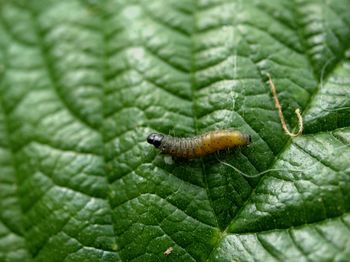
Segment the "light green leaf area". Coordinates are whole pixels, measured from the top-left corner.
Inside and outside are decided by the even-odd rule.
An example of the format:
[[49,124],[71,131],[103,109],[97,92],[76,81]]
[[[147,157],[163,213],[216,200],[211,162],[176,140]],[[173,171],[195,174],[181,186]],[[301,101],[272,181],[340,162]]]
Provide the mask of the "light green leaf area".
[[[350,0],[247,0],[103,0],[0,0],[0,261],[310,261],[348,261],[350,256]],[[223,128],[234,128],[252,136],[253,143],[248,146],[190,161],[170,161],[145,141],[150,132],[189,136]],[[283,132],[268,84],[267,72],[272,76],[290,129],[297,131],[296,107],[302,110],[305,129],[303,135],[292,139]],[[250,176],[269,170],[259,177],[248,178],[219,161],[224,161]],[[167,256],[163,253],[171,247],[173,251]]]

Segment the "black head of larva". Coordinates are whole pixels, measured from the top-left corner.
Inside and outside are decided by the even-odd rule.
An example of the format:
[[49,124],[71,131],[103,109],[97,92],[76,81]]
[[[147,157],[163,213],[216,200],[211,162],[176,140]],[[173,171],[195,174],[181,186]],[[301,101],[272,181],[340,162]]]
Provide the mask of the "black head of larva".
[[147,138],[147,142],[153,145],[157,148],[161,145],[162,139],[165,137],[161,134],[155,133],[150,134]]

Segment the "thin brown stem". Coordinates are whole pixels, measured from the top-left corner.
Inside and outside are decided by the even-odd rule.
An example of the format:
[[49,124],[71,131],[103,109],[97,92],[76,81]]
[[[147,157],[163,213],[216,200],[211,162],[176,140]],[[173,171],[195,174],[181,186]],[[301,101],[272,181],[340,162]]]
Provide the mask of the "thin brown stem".
[[298,107],[295,111],[295,113],[298,119],[298,123],[299,129],[297,133],[294,133],[290,132],[286,124],[286,123],[282,109],[282,108],[277,95],[276,88],[273,82],[269,73],[267,73],[268,79],[269,77],[269,82],[275,105],[275,106],[278,110],[279,116],[284,132],[291,137],[296,137],[302,134],[304,128],[303,123],[303,119],[301,115],[300,109]]

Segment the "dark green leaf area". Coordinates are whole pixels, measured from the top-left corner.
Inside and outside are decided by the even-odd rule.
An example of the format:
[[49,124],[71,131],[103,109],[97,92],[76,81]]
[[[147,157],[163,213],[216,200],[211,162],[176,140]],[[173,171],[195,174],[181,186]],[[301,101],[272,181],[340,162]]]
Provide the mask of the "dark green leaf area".
[[[0,0],[0,261],[290,261],[346,261],[350,254],[350,185],[350,0],[288,0],[259,1],[211,0],[102,0],[54,0],[10,1]],[[153,132],[185,137],[225,128],[235,129],[252,136],[252,144],[191,160],[174,159],[162,154],[145,140]],[[304,134],[292,139],[283,131],[268,83],[268,74],[272,76],[289,130],[296,132],[298,127],[295,109],[299,108],[303,114]]]

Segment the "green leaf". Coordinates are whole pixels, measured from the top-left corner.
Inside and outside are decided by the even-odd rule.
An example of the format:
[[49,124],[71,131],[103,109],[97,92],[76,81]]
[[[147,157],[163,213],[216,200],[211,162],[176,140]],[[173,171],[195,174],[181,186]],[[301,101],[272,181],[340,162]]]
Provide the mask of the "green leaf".
[[[210,0],[105,0],[101,1],[87,0],[0,0],[0,261],[270,261],[347,261],[350,253],[350,0],[289,0],[258,1]],[[180,136],[189,136],[223,128],[235,128],[252,136],[254,142],[248,146],[190,161],[170,161],[145,142],[147,135],[153,131]],[[272,75],[288,125],[296,130],[297,120],[293,110],[300,108],[303,113],[305,130],[302,136],[292,139],[283,132],[270,92],[266,73]],[[262,176],[248,178],[219,161],[224,161],[250,176],[266,171]],[[171,246],[173,251],[167,257],[163,254]]]

